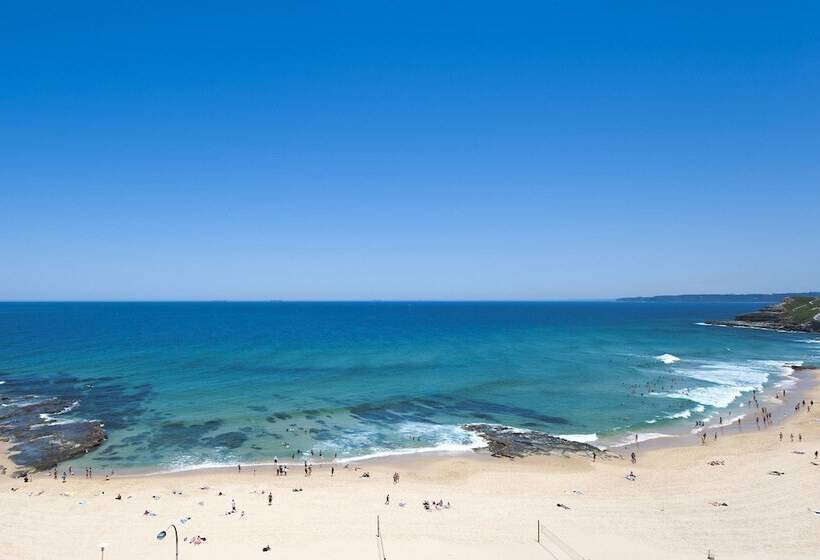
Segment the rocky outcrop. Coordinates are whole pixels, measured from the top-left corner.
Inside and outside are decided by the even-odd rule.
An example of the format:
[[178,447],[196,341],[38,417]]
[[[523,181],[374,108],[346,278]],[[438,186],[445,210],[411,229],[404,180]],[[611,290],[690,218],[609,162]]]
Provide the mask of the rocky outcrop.
[[562,455],[567,456],[580,455],[592,458],[593,453],[599,457],[618,457],[617,455],[607,452],[592,445],[568,440],[542,432],[527,430],[522,430],[506,426],[483,424],[469,424],[462,427],[466,430],[477,433],[487,442],[487,446],[492,456],[497,457],[513,458],[534,455]]
[[820,332],[820,298],[808,297],[788,297],[779,303],[765,307],[756,311],[739,315],[733,320],[709,320],[704,322],[711,325],[791,331],[798,332]]
[[83,455],[101,444],[107,438],[101,423],[84,420],[66,420],[57,418],[69,411],[78,403],[58,398],[50,398],[39,400],[33,396],[29,400],[23,399],[11,400],[7,398],[0,398],[0,402],[5,406],[0,407],[0,437],[11,442],[9,458],[19,467],[15,474],[20,475],[29,471],[51,469],[61,462]]

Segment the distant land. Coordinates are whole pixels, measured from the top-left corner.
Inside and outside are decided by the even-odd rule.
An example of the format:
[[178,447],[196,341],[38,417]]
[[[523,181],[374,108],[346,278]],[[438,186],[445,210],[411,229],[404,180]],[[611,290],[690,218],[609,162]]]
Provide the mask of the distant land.
[[648,296],[628,297],[618,298],[617,301],[628,302],[679,302],[702,303],[714,302],[761,303],[768,303],[779,302],[788,297],[807,297],[811,298],[820,297],[820,292],[789,292],[790,293],[748,294],[693,294]]
[[704,322],[711,325],[721,326],[802,332],[820,332],[820,297],[810,296],[787,296],[781,302],[767,306],[757,311],[743,314],[736,316],[734,320],[709,320]]

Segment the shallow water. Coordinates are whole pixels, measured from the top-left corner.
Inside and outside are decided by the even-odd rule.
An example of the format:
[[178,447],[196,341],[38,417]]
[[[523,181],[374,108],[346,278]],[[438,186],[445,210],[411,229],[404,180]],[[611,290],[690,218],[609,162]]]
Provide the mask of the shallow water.
[[246,463],[294,456],[298,450],[347,457],[435,448],[460,450],[475,443],[459,426],[467,422],[487,422],[540,430],[585,441],[616,440],[630,432],[662,433],[673,422],[693,423],[749,392],[780,379],[783,362],[820,361],[819,336],[700,326],[702,319],[725,318],[760,306],[756,304],[693,304],[596,302],[492,303],[213,303],[0,303],[0,394],[17,401],[58,395],[78,402],[58,419],[86,418],[103,421],[110,439],[99,449],[74,463],[101,468],[184,468],[192,465]]

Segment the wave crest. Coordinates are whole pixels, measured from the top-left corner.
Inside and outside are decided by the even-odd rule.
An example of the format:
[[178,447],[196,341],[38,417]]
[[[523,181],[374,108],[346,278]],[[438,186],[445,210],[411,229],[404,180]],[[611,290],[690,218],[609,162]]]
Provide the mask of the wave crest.
[[677,356],[670,354],[667,353],[656,356],[655,355],[655,359],[664,363],[665,364],[672,364],[680,361],[681,359]]

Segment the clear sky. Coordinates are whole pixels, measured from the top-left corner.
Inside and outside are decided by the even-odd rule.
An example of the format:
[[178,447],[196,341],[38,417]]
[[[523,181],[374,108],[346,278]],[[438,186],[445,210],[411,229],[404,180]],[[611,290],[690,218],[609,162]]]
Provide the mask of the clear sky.
[[820,3],[812,2],[336,2],[165,2],[6,2],[0,14],[0,299],[564,299],[664,293],[820,290]]

